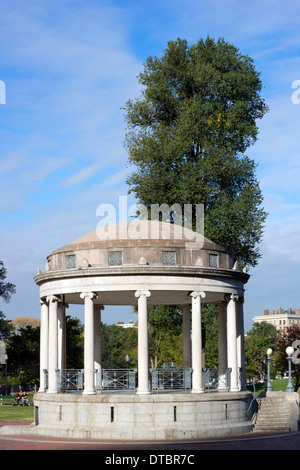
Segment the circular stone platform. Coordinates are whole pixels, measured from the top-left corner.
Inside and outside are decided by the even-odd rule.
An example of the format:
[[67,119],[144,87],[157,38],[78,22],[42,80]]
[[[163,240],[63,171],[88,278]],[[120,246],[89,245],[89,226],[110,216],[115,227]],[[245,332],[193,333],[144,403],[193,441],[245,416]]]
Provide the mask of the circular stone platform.
[[[34,398],[36,417],[36,425],[33,429],[36,434],[70,438],[83,438],[125,440],[158,440],[191,439],[241,434],[251,432],[253,425],[246,417],[248,408],[252,397],[250,392],[217,392],[204,394],[170,393],[148,395],[122,394],[107,394],[85,396],[68,394],[49,395],[37,393]],[[40,419],[44,424],[39,424]]]

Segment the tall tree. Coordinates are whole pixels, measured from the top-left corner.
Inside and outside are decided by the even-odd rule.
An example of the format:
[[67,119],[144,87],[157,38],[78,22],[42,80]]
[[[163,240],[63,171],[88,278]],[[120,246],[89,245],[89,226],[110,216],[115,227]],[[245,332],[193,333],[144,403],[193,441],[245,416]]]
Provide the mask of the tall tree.
[[263,321],[264,322],[255,322],[252,327],[247,334],[248,337],[254,338],[257,345],[261,353],[263,358],[265,357],[267,349],[270,348],[274,349],[278,338],[279,334],[275,326],[267,322]]
[[172,305],[170,306],[150,306],[148,309],[149,331],[149,357],[151,368],[155,369],[162,366],[165,363],[171,364],[173,362],[176,366],[180,366],[182,363],[182,341],[181,337],[182,329],[182,311],[176,306]]
[[251,58],[241,54],[237,48],[221,39],[216,41],[209,37],[189,46],[184,39],[169,42],[162,57],[149,57],[138,80],[143,87],[141,97],[133,101],[129,100],[124,107],[127,126],[125,144],[129,154],[129,163],[135,165],[135,170],[128,178],[129,192],[135,193],[138,201],[148,207],[152,204],[180,204],[204,204],[204,235],[234,252],[244,265],[255,266],[260,256],[258,245],[261,239],[266,214],[261,206],[263,197],[255,175],[256,165],[244,152],[256,141],[258,133],[257,122],[267,111],[267,107],[260,95],[262,84]]
[[66,365],[67,369],[78,369],[84,367],[84,362],[83,358],[84,354],[84,327],[79,319],[75,317],[66,316],[66,346],[67,344],[66,353]]
[[[4,266],[3,261],[0,261],[0,296],[6,303],[10,301],[11,295],[15,293],[17,287],[13,283],[9,282],[5,282],[7,269]],[[0,311],[0,339],[7,339],[12,329],[10,325],[6,319],[5,321],[5,317],[2,311]]]
[[9,375],[15,377],[21,385],[36,383],[38,382],[39,372],[39,357],[40,335],[40,328],[27,325],[27,326],[19,328],[17,333],[10,336],[6,345],[8,357],[8,371]]
[[[299,341],[300,337],[300,325],[294,324],[281,331],[276,344],[276,351],[274,355],[274,361],[276,361],[278,367],[282,373],[288,369],[288,363],[287,359],[286,348],[293,345],[293,343]],[[295,391],[297,391],[300,385],[300,364],[296,361],[293,360],[292,369],[293,367],[293,375]],[[297,350],[298,348],[298,344],[294,349]],[[297,352],[297,358],[299,358],[298,350]]]
[[267,322],[263,321],[264,322],[255,322],[250,330],[247,334],[245,341],[246,368],[247,374],[264,378],[266,371],[265,361],[266,359],[266,352],[268,348],[275,350],[276,348],[276,343],[280,334],[277,330],[275,326]]

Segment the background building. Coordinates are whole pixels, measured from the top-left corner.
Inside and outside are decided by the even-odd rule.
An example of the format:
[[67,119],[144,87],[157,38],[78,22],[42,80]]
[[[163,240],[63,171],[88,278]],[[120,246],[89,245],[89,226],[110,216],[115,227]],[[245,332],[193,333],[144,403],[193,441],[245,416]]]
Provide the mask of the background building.
[[135,322],[131,320],[130,319],[129,323],[125,323],[122,321],[118,321],[117,326],[119,326],[123,328],[136,328],[138,327],[137,322]]
[[300,309],[294,309],[289,308],[285,311],[282,307],[277,310],[264,310],[263,315],[254,317],[252,321],[259,323],[263,321],[273,324],[278,330],[282,330],[286,328],[295,324],[300,323]]

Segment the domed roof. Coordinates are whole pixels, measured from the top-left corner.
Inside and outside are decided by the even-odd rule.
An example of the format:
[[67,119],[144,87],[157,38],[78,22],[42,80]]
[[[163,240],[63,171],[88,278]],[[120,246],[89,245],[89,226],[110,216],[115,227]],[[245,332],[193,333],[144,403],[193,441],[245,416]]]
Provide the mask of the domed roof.
[[55,253],[69,249],[83,248],[82,244],[90,247],[103,246],[128,246],[145,245],[149,246],[153,244],[168,245],[184,246],[187,248],[195,248],[200,249],[205,246],[206,248],[210,247],[222,251],[228,251],[223,247],[216,244],[199,233],[180,225],[173,224],[166,222],[135,219],[131,221],[126,221],[104,226],[99,226],[94,230],[83,235],[72,242],[68,245],[55,250]]
[[[191,230],[171,223],[136,219],[102,227],[100,226],[78,238],[71,243],[54,251],[47,257],[46,272],[38,274],[35,279],[41,287],[43,295],[50,295],[53,281],[53,290],[57,295],[64,293],[66,303],[81,303],[77,293],[87,288],[101,293],[99,302],[104,304],[133,305],[136,301],[134,292],[139,288],[152,290],[150,302],[154,305],[169,304],[184,304],[189,301],[188,292],[195,289],[207,291],[207,302],[217,301],[222,294],[238,290],[242,292],[244,283],[247,282],[249,276],[235,268],[235,257],[234,253]],[[215,295],[216,290],[220,293]]]

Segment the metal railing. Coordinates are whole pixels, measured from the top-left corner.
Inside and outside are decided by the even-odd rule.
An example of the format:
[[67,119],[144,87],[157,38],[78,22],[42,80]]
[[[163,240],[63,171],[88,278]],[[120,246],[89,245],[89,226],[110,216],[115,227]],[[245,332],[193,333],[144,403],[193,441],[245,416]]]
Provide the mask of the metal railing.
[[82,369],[66,370],[60,369],[56,370],[57,378],[57,387],[59,392],[67,392],[82,391],[84,387],[84,370]]
[[[171,367],[165,367],[167,368],[149,369],[149,386],[152,393],[156,393],[166,391],[179,390],[190,391],[192,388],[192,374],[193,370],[191,368],[187,369]],[[135,392],[137,388],[137,369],[100,369],[95,371],[95,387],[96,391],[108,391],[123,392],[127,391],[131,393]],[[83,392],[84,388],[84,369],[60,369],[56,370],[57,384],[57,389],[59,393]],[[230,391],[230,381],[231,369],[209,369],[203,368],[203,383],[205,392],[220,391]],[[44,370],[46,388],[48,388],[48,371]]]
[[219,369],[217,368],[213,369],[209,369],[203,368],[204,384],[204,389],[209,392],[214,391],[219,391],[223,390],[228,392],[230,388],[230,380],[231,368],[223,369]]
[[96,390],[124,391],[130,391],[131,393],[135,391],[137,384],[137,369],[102,369],[95,371],[96,377]]
[[150,369],[151,379],[151,386],[152,392],[166,391],[173,390],[191,390],[192,384],[192,369],[184,369],[182,368],[178,369],[171,367],[170,368]]

